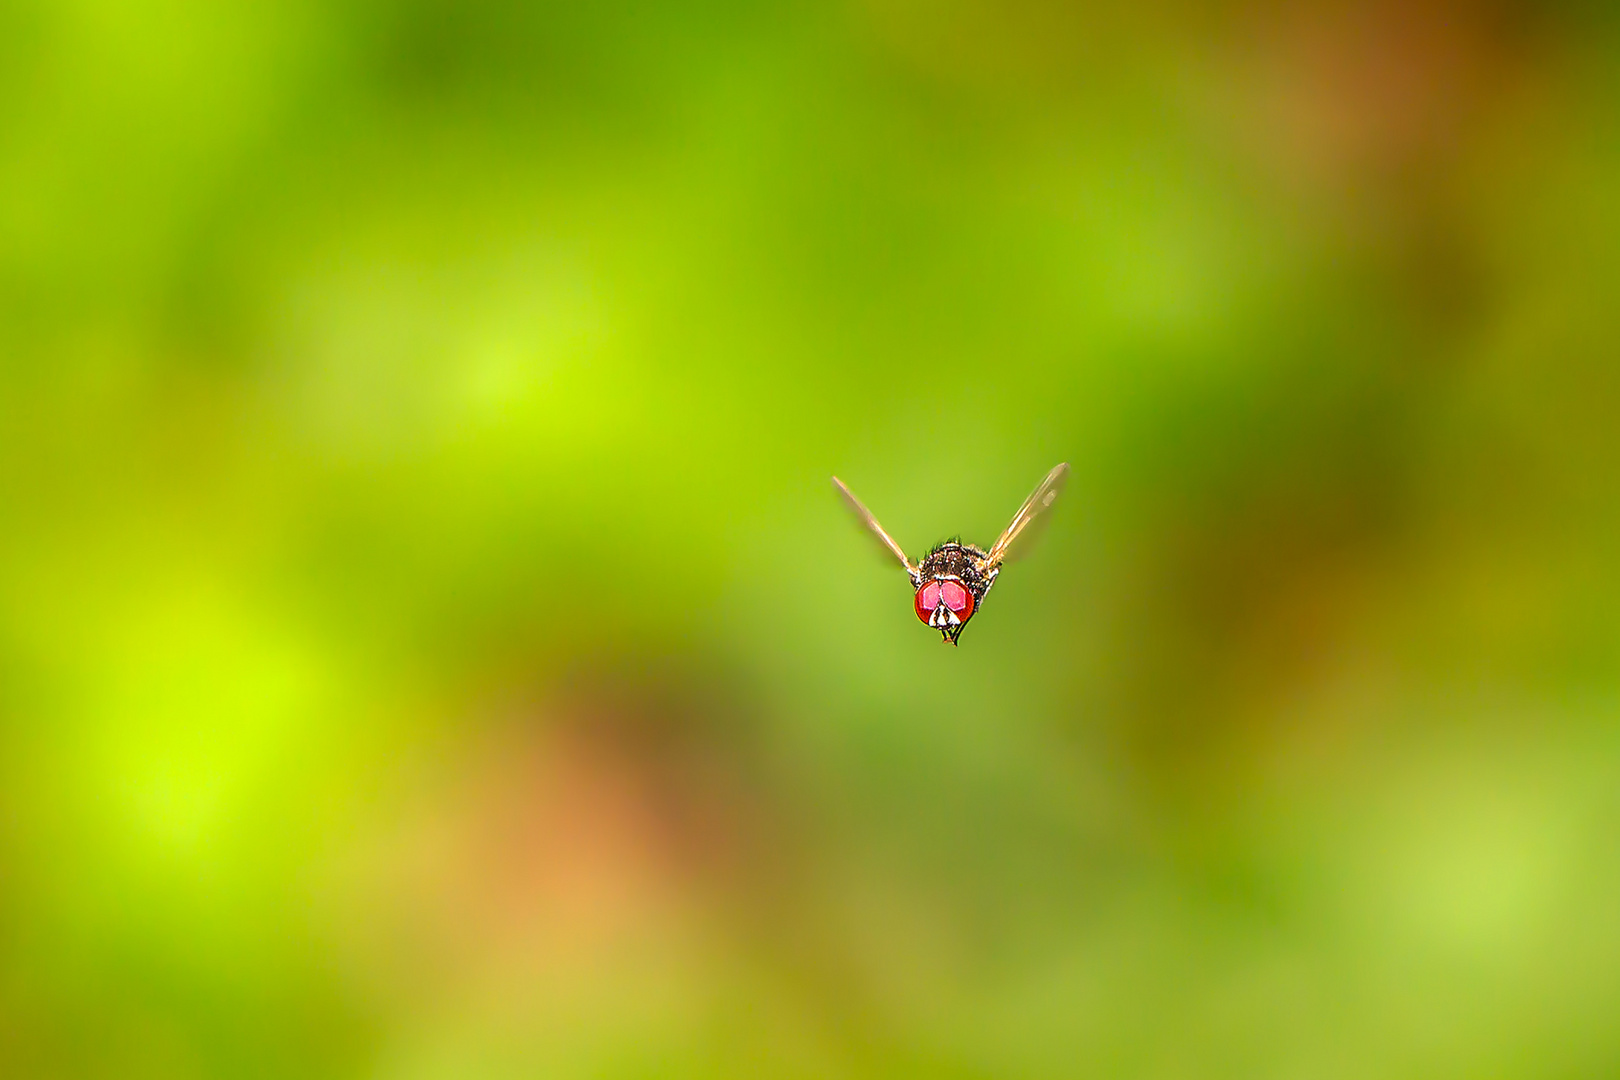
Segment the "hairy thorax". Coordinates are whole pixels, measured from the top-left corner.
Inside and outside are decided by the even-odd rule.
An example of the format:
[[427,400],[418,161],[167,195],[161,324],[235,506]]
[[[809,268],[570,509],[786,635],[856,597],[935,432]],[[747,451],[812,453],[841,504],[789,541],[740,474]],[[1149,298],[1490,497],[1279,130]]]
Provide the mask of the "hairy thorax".
[[981,569],[986,553],[976,546],[952,541],[936,545],[921,562],[918,574],[923,581],[946,578],[958,579],[973,595],[975,602],[981,601],[994,579],[995,572]]

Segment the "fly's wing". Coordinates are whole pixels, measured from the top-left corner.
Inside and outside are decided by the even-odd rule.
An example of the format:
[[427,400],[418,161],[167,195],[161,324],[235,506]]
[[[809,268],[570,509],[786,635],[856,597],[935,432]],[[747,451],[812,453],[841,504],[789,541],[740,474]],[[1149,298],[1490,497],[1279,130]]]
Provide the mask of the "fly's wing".
[[888,552],[893,555],[910,574],[915,575],[916,569],[910,562],[900,547],[881,526],[869,511],[837,477],[832,477],[832,483],[837,488],[851,512],[881,543]]
[[994,567],[1028,549],[1028,543],[1038,530],[1030,526],[1041,519],[1041,515],[1053,505],[1065,484],[1070,468],[1067,463],[1061,463],[1051,470],[1020,507],[1009,525],[992,547],[984,559],[985,567]]

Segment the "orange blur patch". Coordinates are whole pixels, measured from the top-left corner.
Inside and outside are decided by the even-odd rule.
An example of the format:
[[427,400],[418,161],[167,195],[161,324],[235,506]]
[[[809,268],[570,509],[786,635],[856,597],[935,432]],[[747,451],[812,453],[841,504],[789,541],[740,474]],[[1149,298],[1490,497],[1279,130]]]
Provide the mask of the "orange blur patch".
[[408,796],[402,816],[367,852],[346,861],[348,923],[340,937],[359,946],[355,961],[363,978],[388,983],[385,993],[436,992],[441,981],[463,976],[485,981],[493,973],[585,968],[625,943],[687,936],[733,885],[744,821],[757,816],[740,797],[736,775],[712,744],[657,715],[657,702],[631,707],[587,695],[528,710],[433,767],[436,778]]

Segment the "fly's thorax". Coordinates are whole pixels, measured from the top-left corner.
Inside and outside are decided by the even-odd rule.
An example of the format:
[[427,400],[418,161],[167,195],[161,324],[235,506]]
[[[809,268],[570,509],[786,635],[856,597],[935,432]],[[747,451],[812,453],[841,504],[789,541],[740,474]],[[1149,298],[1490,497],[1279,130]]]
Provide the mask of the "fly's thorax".
[[938,545],[921,561],[919,577],[924,581],[946,578],[959,580],[974,596],[975,601],[981,600],[994,577],[980,570],[985,553],[973,545],[963,544],[954,541]]

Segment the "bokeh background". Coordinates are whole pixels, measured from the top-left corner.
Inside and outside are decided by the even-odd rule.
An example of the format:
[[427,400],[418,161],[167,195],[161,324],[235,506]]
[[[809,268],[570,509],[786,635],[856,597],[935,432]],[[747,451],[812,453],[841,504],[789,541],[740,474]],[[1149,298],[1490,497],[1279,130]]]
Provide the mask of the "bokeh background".
[[[1607,3],[1099,3],[866,0],[836,4],[15,0],[0,4],[0,1072],[9,1077],[1590,1077],[1620,1072],[1620,21]],[[849,523],[826,478],[840,474],[911,551],[957,533],[985,544],[1057,460],[1075,468],[1042,546],[1009,571],[954,651],[914,619],[906,582]]]

